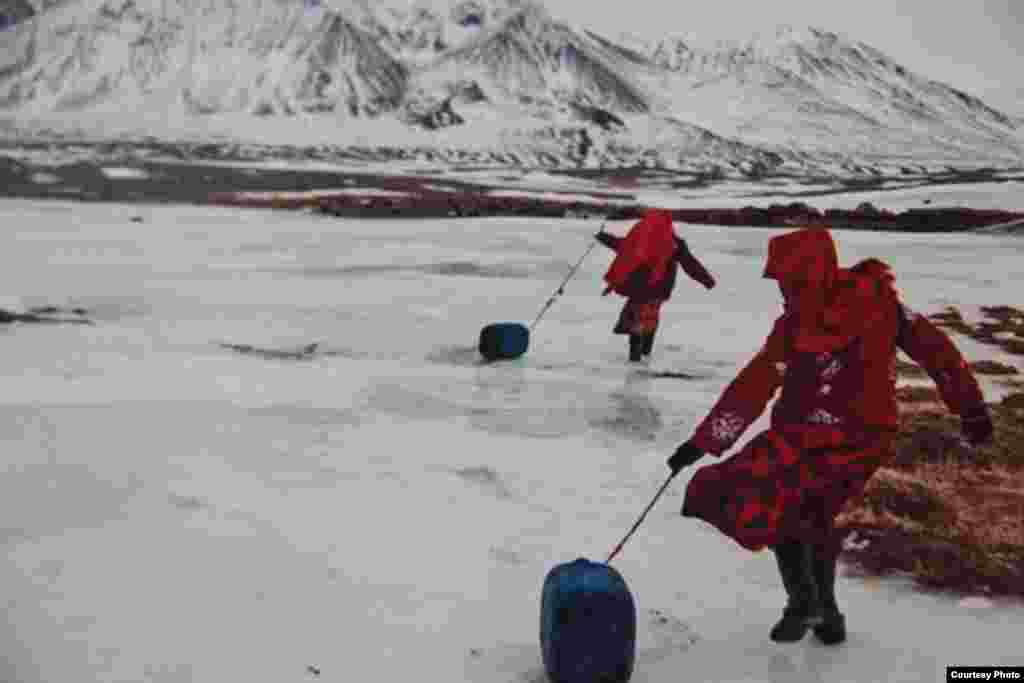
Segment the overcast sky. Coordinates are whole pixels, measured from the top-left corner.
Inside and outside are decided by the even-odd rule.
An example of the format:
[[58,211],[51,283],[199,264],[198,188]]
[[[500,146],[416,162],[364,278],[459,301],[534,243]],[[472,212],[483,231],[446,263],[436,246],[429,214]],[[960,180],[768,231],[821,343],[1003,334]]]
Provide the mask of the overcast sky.
[[980,96],[995,106],[1014,107],[1015,113],[1024,114],[1024,0],[757,0],[544,0],[550,11],[568,16],[608,36],[624,30],[647,37],[694,32],[703,40],[743,38],[779,24],[810,25],[841,33],[876,47],[914,71]]

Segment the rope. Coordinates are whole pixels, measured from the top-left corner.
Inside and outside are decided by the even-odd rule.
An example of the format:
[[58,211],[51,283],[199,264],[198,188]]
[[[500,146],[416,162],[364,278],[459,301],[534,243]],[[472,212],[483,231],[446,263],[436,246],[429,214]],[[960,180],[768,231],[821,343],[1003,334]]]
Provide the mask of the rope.
[[632,528],[622,540],[614,549],[605,563],[609,564],[620,551],[626,543],[639,527],[655,504],[659,499],[666,489],[676,475],[676,473],[671,473],[659,490],[652,501],[643,512]]

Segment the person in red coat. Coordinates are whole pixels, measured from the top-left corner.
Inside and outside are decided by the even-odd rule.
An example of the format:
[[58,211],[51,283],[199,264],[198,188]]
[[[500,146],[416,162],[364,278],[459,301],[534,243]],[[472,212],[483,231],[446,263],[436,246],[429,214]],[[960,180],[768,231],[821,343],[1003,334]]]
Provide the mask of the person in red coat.
[[834,242],[827,229],[808,228],[774,237],[769,242],[764,278],[777,280],[785,306],[758,354],[736,376],[692,436],[667,461],[674,474],[709,453],[720,457],[761,414],[780,387],[782,392],[772,409],[770,429],[759,434],[732,457],[697,470],[687,486],[682,515],[703,519],[749,550],[773,549],[788,600],[781,620],[772,628],[770,638],[778,642],[798,642],[810,627],[824,644],[838,644],[846,638],[845,618],[838,608],[834,587],[841,540],[834,521],[846,501],[861,494],[870,476],[891,456],[898,425],[895,366],[897,349],[901,349],[926,370],[950,411],[960,416],[964,434],[974,446],[991,440],[993,426],[980,389],[960,352],[945,333],[901,302],[890,267],[878,259],[868,259],[849,269],[839,268]]
[[637,363],[651,354],[660,318],[660,307],[671,297],[676,281],[676,265],[680,266],[689,277],[711,290],[715,285],[715,280],[700,261],[691,253],[685,241],[676,236],[673,229],[671,211],[651,208],[623,239],[600,230],[594,238],[618,254],[604,279],[609,283],[603,295],[615,292],[627,298],[612,332],[629,336],[629,360]]

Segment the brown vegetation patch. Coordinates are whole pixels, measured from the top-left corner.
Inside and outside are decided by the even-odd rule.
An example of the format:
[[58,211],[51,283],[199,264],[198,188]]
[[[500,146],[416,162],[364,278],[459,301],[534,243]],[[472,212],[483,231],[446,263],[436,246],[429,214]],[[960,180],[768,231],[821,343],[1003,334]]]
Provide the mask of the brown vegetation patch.
[[958,417],[936,411],[934,412],[909,412],[900,415],[901,427],[896,439],[895,454],[888,467],[900,469],[913,469],[927,463],[970,460],[974,454],[961,440]]
[[957,519],[956,511],[935,487],[928,485],[936,483],[919,480],[912,475],[889,469],[879,471],[868,483],[860,513],[851,514],[850,519],[868,523],[886,519],[898,525],[913,528],[954,524]]
[[1004,351],[1011,354],[1018,355],[1024,355],[1024,339],[1008,338],[1010,339],[1004,339],[1000,344]]
[[1013,366],[989,360],[984,360],[970,363],[969,366],[973,373],[984,375],[1012,375],[1019,374],[1019,370]]
[[1024,598],[1024,558],[1019,553],[1007,552],[995,554],[964,539],[954,539],[891,528],[857,527],[857,534],[867,542],[863,550],[847,551],[845,558],[849,561],[852,575],[869,576],[880,576],[900,573],[909,574],[918,585],[924,588],[955,594],[983,594],[1003,597]]
[[950,306],[943,311],[929,316],[937,325],[969,337],[981,343],[999,346],[1006,352],[1015,355],[1024,355],[1024,311],[1011,306],[999,305],[1000,306],[981,307],[981,311],[988,319],[973,327],[964,321],[962,315],[956,307]]
[[927,317],[941,327],[969,336],[973,336],[975,332],[973,328],[968,325],[957,308],[953,306],[948,306],[943,312],[932,314]]
[[896,368],[898,375],[906,377],[919,378],[924,378],[928,376],[925,370],[915,363],[907,362],[897,359]]
[[1024,392],[1015,392],[1004,397],[1000,405],[1006,410],[1024,411]]
[[863,496],[850,502],[837,519],[838,526],[864,540],[845,549],[843,557],[856,575],[908,574],[922,587],[960,594],[976,593],[1024,599],[1024,393],[1014,393],[990,407],[995,427],[994,443],[974,448],[962,441],[959,418],[944,411],[902,411],[895,456],[870,479]]
[[1018,329],[1024,326],[1024,311],[1011,306],[999,305],[990,307],[981,307],[982,312],[988,317],[998,321],[1003,324],[1012,325]]
[[936,403],[942,400],[936,389],[932,387],[920,386],[903,386],[897,388],[896,393],[897,400],[902,403]]
[[1007,378],[1000,378],[995,380],[996,383],[1000,385],[1008,388],[1015,392],[1019,392],[1024,391],[1024,380],[1013,377],[1009,377]]

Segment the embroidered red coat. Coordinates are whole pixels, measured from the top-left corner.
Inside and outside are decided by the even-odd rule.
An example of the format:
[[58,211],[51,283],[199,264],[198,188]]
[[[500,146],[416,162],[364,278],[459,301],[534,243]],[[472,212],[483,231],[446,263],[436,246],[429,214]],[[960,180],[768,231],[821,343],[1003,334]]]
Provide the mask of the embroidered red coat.
[[[790,249],[773,261],[771,248],[765,276],[777,278],[786,290],[786,279],[827,294],[822,300],[845,304],[817,309],[819,317],[856,315],[852,328],[843,329],[843,324],[814,326],[797,310],[788,311],[777,319],[761,350],[739,373],[695,431],[691,441],[703,451],[718,455],[731,448],[781,388],[781,393],[772,410],[771,426],[732,458],[698,469],[688,486],[682,514],[705,519],[748,549],[759,549],[792,538],[811,541],[825,540],[840,509],[849,498],[860,494],[871,475],[890,453],[892,437],[898,425],[895,360],[898,347],[929,372],[949,410],[962,415],[987,410],[978,384],[950,339],[927,319],[903,306],[890,282],[869,267],[858,272],[836,268],[834,244],[817,233],[818,245],[792,262],[789,272],[780,263],[800,249]],[[820,346],[829,350],[812,350],[822,338],[833,343]]]

